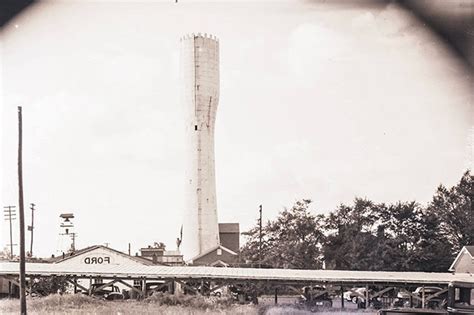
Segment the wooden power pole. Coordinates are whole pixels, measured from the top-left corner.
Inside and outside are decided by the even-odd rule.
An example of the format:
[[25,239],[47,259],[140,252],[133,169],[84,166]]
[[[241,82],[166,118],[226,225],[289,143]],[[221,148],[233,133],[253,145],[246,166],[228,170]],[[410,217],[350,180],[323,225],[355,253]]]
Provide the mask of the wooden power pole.
[[24,217],[24,204],[23,191],[22,156],[22,110],[21,106],[18,106],[18,177],[19,199],[19,215],[20,237],[20,310],[22,315],[27,314],[26,303],[26,293],[25,270],[25,240]]
[[16,213],[15,212],[15,206],[5,206],[4,208],[4,212],[5,220],[9,220],[10,234],[10,259],[13,259],[13,246],[16,244],[13,244],[12,225],[12,220],[15,220]]

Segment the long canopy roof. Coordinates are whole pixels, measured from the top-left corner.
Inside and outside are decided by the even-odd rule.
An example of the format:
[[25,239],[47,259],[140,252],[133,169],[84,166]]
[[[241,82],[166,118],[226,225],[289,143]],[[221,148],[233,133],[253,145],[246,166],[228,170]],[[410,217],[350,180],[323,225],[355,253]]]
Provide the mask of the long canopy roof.
[[[27,276],[44,276],[59,275],[83,277],[126,278],[171,279],[201,279],[224,280],[242,280],[286,282],[297,282],[306,283],[310,282],[347,283],[390,283],[423,284],[447,284],[451,282],[463,282],[474,283],[474,275],[468,274],[410,272],[362,271],[330,270],[311,270],[277,269],[236,268],[203,267],[181,266],[177,267],[136,265],[132,266],[120,265],[68,265],[44,263],[26,263],[26,272]],[[0,266],[0,275],[19,275],[19,262],[2,262]]]

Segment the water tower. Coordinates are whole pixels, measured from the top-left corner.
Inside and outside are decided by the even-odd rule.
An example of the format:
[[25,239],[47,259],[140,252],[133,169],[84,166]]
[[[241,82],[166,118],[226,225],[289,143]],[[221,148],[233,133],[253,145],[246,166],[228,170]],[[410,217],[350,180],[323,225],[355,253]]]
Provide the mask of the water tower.
[[183,224],[182,250],[185,259],[188,260],[210,249],[219,245],[219,238],[217,212],[214,153],[214,135],[216,112],[219,99],[219,42],[215,36],[204,34],[191,34],[181,38],[182,99],[185,110],[186,135],[187,143],[186,200],[185,218]]

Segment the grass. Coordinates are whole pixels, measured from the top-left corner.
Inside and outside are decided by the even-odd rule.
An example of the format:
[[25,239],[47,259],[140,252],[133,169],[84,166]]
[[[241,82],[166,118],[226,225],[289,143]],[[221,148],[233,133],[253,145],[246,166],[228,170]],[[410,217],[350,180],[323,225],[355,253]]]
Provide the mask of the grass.
[[[118,315],[127,314],[163,314],[167,315],[175,314],[194,315],[207,314],[211,315],[216,314],[227,314],[229,313],[237,315],[251,314],[258,314],[258,309],[250,305],[229,305],[224,298],[222,301],[216,302],[217,299],[211,299],[202,297],[192,296],[175,297],[170,295],[164,295],[160,297],[151,297],[141,301],[132,300],[118,301],[106,301],[80,294],[72,295],[55,295],[39,298],[27,298],[27,309],[29,314],[114,314]],[[5,299],[0,301],[0,314],[19,314],[19,299]]]
[[[169,315],[173,314],[194,315],[199,315],[203,314],[212,315],[216,314],[249,315],[295,315],[311,314],[310,312],[296,309],[290,305],[270,306],[239,305],[226,298],[208,298],[200,296],[195,296],[159,294],[150,297],[142,301],[131,300],[119,301],[106,301],[80,294],[72,295],[55,295],[39,298],[27,298],[27,306],[29,314],[109,314],[120,315],[131,314],[135,315],[142,314],[160,314]],[[5,299],[0,301],[0,314],[19,314],[19,299]],[[317,314],[353,314],[355,310],[345,312],[335,309],[322,310]],[[364,314],[370,314],[366,310]]]

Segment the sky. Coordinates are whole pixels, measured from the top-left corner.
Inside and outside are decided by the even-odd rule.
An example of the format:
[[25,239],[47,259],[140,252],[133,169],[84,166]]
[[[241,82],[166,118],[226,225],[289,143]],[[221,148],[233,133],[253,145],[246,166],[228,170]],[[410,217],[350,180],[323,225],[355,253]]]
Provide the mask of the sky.
[[[259,204],[263,205],[264,220],[275,218],[280,211],[302,198],[313,199],[313,213],[328,213],[342,203],[350,204],[356,197],[366,197],[376,202],[417,201],[423,204],[429,202],[439,184],[454,186],[473,162],[474,119],[472,85],[472,74],[441,40],[408,12],[393,4],[374,4],[369,1],[333,3],[294,0],[238,2],[227,1],[211,2],[183,0],[176,4],[172,1],[47,1],[35,5],[10,22],[0,33],[1,127],[1,202],[3,206],[18,204],[16,168],[17,106],[23,106],[25,203],[36,203],[34,255],[46,256],[56,253],[68,243],[59,234],[59,213],[73,212],[78,248],[107,243],[115,249],[126,251],[130,242],[133,254],[140,248],[161,240],[172,250],[181,225],[184,204],[185,156],[184,110],[180,102],[179,39],[184,34],[201,32],[215,34],[220,40],[220,97],[216,123],[215,147],[218,214],[220,222],[239,222],[243,232],[256,223]],[[8,223],[2,220],[0,246],[4,247],[9,241]],[[14,243],[18,243],[18,224],[15,220]],[[26,211],[26,225],[30,224],[31,212]]]

